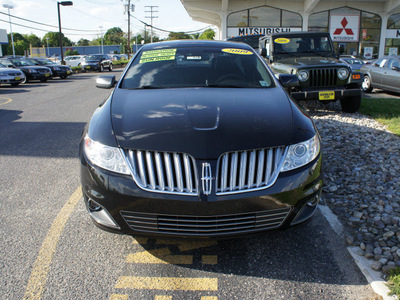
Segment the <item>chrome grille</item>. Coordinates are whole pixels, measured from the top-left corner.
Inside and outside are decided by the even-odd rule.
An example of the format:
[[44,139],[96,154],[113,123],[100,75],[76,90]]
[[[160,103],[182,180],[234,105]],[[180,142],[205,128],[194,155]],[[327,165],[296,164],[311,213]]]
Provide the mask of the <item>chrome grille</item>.
[[337,69],[335,68],[327,68],[325,69],[313,69],[309,70],[309,74],[310,76],[309,81],[310,87],[325,87],[336,86],[338,77],[337,76]]
[[125,153],[132,170],[133,177],[137,185],[143,189],[150,191],[162,192],[167,193],[174,194],[197,195],[198,193],[197,182],[197,173],[194,159],[190,156],[186,154],[154,151],[129,150]]
[[6,73],[10,76],[22,76],[22,74],[20,73],[12,72],[8,72]]
[[159,233],[175,235],[196,236],[203,236],[224,235],[245,233],[271,229],[280,227],[291,210],[290,206],[281,208],[256,212],[235,214],[210,216],[174,215],[154,214],[123,211],[119,212],[132,230],[150,233]]
[[216,190],[218,195],[243,192],[266,188],[270,186],[275,182],[277,178],[286,153],[285,147],[274,147],[276,148],[271,148],[255,150],[241,151],[225,153],[219,158],[217,168]]
[[46,69],[37,69],[38,72],[42,74],[50,73],[50,70]]

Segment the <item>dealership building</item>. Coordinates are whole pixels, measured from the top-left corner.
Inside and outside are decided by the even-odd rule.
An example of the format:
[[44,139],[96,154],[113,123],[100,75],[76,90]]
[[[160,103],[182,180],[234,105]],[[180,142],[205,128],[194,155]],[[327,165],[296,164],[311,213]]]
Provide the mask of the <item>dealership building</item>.
[[257,34],[268,34],[274,32],[281,32],[300,31],[329,32],[334,42],[336,52],[340,44],[344,48],[346,54],[363,55],[368,58],[400,54],[400,0],[365,0],[341,1],[319,0],[279,0],[275,1],[237,0],[180,0],[193,20],[215,25],[218,29],[218,39],[224,39],[234,36]]

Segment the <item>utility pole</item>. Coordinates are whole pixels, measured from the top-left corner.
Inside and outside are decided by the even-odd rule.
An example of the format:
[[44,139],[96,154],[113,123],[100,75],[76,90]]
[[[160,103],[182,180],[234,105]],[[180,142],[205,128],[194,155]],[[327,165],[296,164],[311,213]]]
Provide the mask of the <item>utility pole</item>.
[[159,11],[153,10],[156,9],[160,6],[145,6],[145,8],[149,8],[151,10],[149,11],[145,11],[145,13],[150,13],[150,16],[145,16],[145,18],[150,18],[151,20],[151,34],[150,32],[151,38],[151,44],[153,41],[153,20],[154,18],[158,18],[158,16],[153,16],[153,13],[157,13]]
[[[130,57],[131,50],[130,41],[130,13],[133,12],[134,12],[134,4],[131,4],[131,0],[125,0],[126,2],[126,4],[124,4],[125,11],[123,12],[128,14],[128,33],[127,41],[128,46],[127,48],[128,60]],[[124,0],[120,0],[122,1]]]

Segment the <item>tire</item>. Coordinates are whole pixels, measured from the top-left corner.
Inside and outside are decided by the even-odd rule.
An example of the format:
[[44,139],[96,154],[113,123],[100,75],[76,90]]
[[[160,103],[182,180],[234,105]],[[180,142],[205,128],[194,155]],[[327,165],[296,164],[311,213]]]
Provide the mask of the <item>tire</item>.
[[364,75],[364,80],[362,84],[362,88],[364,92],[368,92],[368,93],[372,91],[373,89],[371,82],[371,78],[367,75]]
[[11,83],[12,88],[13,87],[17,87],[20,83]]
[[100,67],[99,72],[103,72],[104,71],[104,67],[101,63]]
[[110,73],[113,69],[113,66],[114,65],[110,64],[108,70],[109,68]]
[[60,76],[60,79],[66,79],[67,77],[67,75],[63,75],[65,76]]
[[361,103],[361,100],[362,96],[360,92],[360,95],[350,97],[346,97],[346,98],[340,100],[342,111],[348,113],[354,113],[358,111],[360,107]]
[[48,79],[40,79],[40,82],[44,83],[47,82]]

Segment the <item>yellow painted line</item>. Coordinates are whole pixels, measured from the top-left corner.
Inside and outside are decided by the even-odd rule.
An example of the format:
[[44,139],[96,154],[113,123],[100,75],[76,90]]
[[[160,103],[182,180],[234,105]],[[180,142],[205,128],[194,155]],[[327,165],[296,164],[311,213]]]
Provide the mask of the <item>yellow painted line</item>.
[[147,244],[147,240],[148,240],[147,238],[137,237],[131,242],[134,244]]
[[158,264],[193,264],[193,255],[170,255],[170,250],[167,248],[159,249],[134,253],[129,254],[126,259],[126,263],[137,263]]
[[48,274],[54,253],[55,253],[59,239],[68,219],[72,213],[79,200],[82,198],[81,187],[78,187],[67,202],[62,208],[53,222],[53,223],[42,245],[37,258],[33,266],[33,269],[29,278],[24,297],[23,299],[41,299],[44,292]]
[[113,294],[110,296],[110,300],[128,300],[128,295],[118,294]]
[[4,105],[9,103],[13,101],[12,100],[11,98],[4,97],[0,97],[0,99],[4,99],[7,101],[3,103],[0,103],[0,105]]
[[202,258],[202,264],[215,265],[218,263],[217,255],[203,255]]
[[218,278],[188,278],[166,277],[143,277],[125,276],[121,276],[117,281],[115,288],[118,289],[130,289],[163,290],[171,290],[194,291],[218,291]]
[[160,295],[156,295],[155,298],[155,300],[172,300],[172,296]]
[[203,296],[202,295],[201,300],[218,300],[218,297],[216,296]]

